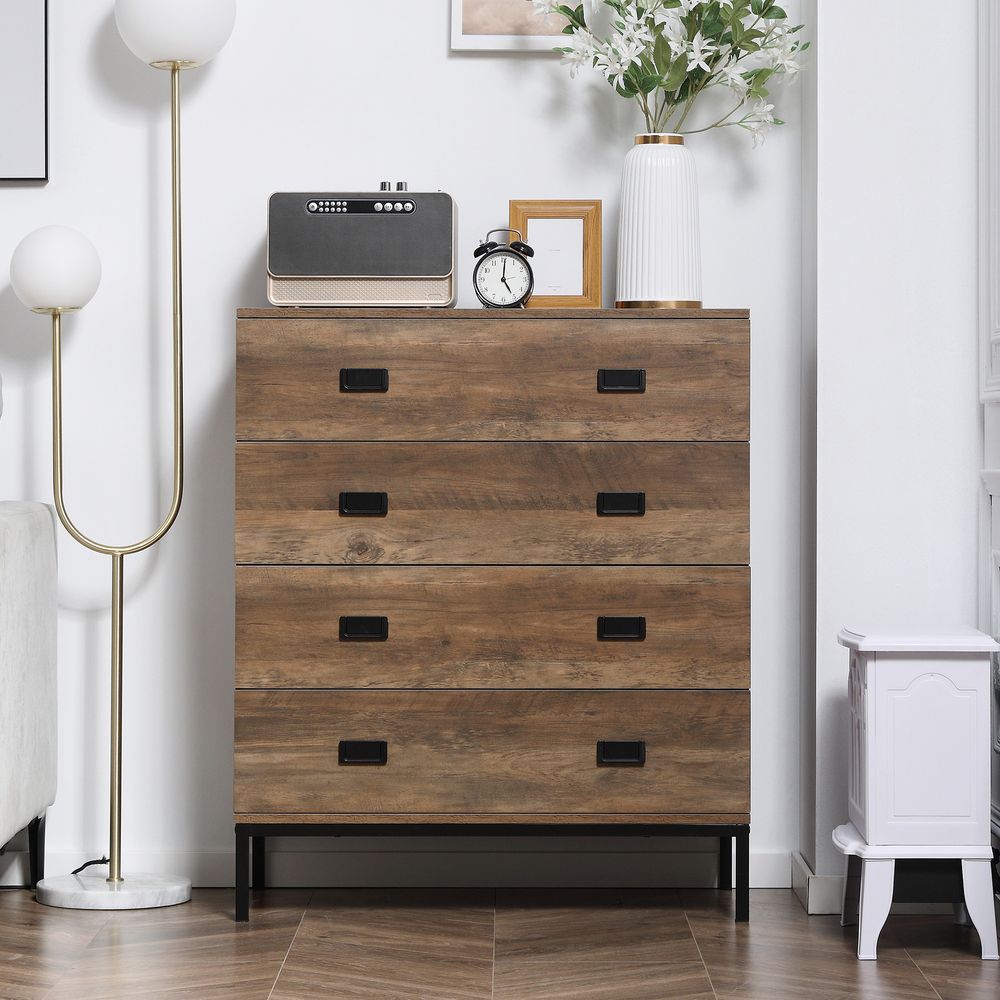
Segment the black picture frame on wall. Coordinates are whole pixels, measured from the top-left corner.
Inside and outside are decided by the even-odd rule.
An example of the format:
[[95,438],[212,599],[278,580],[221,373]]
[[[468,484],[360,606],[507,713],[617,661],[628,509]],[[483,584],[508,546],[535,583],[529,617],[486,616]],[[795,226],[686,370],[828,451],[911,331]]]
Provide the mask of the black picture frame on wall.
[[0,182],[47,182],[49,178],[48,0],[0,0]]

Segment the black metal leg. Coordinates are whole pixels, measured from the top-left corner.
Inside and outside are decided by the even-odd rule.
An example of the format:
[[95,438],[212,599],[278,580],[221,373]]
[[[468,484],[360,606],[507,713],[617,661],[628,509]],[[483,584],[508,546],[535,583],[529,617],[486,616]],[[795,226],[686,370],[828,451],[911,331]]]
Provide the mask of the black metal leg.
[[733,886],[732,875],[732,846],[733,838],[729,836],[719,837],[718,882],[718,889],[723,890],[732,890]]
[[30,873],[29,878],[30,888],[34,889],[39,881],[44,878],[45,832],[45,815],[31,821],[28,826],[29,866]]
[[237,824],[235,830],[235,854],[236,858],[235,885],[235,921],[240,922],[247,922],[249,918],[250,888],[249,884],[250,868],[250,837],[243,824]]
[[263,890],[266,886],[266,836],[251,836],[252,850],[252,885],[255,890]]
[[748,825],[737,828],[736,839],[736,878],[737,879],[735,917],[736,922],[749,922],[749,839],[750,829]]

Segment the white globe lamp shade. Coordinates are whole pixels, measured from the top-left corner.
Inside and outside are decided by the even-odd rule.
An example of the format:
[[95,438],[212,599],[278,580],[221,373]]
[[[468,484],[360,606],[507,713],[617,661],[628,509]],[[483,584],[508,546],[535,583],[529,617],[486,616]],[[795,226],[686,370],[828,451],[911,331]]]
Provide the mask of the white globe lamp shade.
[[47,226],[32,232],[18,244],[12,257],[10,269],[11,284],[16,295],[25,306],[37,312],[71,311],[82,308],[91,300],[99,285],[101,276],[101,264],[97,251],[89,240],[76,230],[61,226]]
[[236,0],[115,0],[115,18],[119,32],[128,48],[145,63],[160,68],[167,68],[175,64],[188,68],[208,62],[224,47],[233,29],[236,13]]

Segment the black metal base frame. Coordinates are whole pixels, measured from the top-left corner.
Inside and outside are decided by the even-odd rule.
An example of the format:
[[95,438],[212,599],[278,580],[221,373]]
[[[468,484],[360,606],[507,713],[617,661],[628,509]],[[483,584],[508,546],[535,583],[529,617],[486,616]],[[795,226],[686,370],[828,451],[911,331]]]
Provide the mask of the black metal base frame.
[[712,837],[719,840],[718,889],[733,890],[732,845],[736,844],[736,881],[735,922],[749,921],[749,825],[646,825],[464,824],[261,824],[237,823],[235,827],[236,859],[235,920],[239,922],[249,921],[251,880],[254,890],[266,889],[266,841],[268,837],[322,836],[327,837],[479,835],[484,836],[551,836]]

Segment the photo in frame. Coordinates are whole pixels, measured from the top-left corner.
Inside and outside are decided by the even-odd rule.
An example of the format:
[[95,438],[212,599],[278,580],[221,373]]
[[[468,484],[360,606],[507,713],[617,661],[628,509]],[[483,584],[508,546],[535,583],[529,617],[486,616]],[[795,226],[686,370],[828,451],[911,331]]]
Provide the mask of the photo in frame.
[[602,308],[602,202],[598,200],[511,200],[509,207],[509,224],[536,253],[531,262],[535,281],[532,297],[527,304],[527,308]]
[[47,0],[0,0],[0,181],[44,181],[48,180],[47,118]]
[[451,46],[452,50],[493,51],[549,51],[561,44],[562,29],[566,24],[565,18],[555,15],[543,17],[536,14],[534,6],[524,0],[452,0],[452,37]]

